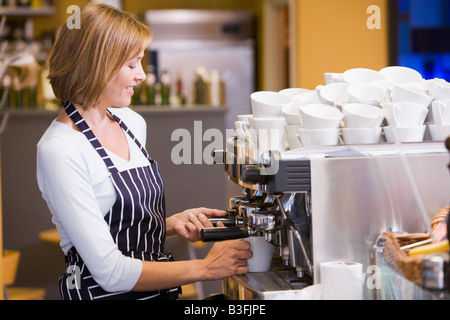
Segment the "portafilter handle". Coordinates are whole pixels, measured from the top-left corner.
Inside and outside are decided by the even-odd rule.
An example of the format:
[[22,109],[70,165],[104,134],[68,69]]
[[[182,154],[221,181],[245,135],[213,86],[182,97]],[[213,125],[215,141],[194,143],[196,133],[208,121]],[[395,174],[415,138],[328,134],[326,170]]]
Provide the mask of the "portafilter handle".
[[215,228],[206,228],[202,229],[200,234],[201,236],[201,240],[204,242],[218,241],[227,240],[247,238],[247,237],[251,236],[251,232],[250,228],[246,227],[217,227]]
[[238,226],[240,223],[236,217],[219,217],[215,218],[208,218],[208,220],[212,223],[214,227],[217,227],[217,223],[220,222],[222,222],[225,227],[229,227]]

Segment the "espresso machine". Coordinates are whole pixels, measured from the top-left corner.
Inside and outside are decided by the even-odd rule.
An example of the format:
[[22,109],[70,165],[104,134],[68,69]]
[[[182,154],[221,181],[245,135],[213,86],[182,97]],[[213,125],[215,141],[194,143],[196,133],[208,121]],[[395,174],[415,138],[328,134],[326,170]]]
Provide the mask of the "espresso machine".
[[[448,154],[442,142],[427,141],[418,143],[360,145],[314,146],[283,152],[259,150],[233,136],[226,141],[226,150],[216,150],[214,154],[215,162],[223,165],[227,178],[242,187],[242,194],[231,198],[227,216],[212,220],[213,224],[219,221],[223,222],[225,227],[203,229],[201,236],[204,242],[262,236],[276,247],[270,271],[231,276],[223,280],[222,289],[224,295],[235,300],[301,299],[305,289],[320,283],[320,262],[340,260],[359,262],[367,268],[375,263],[373,257],[373,247],[381,232],[388,230],[405,230],[409,232],[423,232],[428,221],[424,221],[423,208],[430,217],[447,202],[450,180],[447,170]],[[373,292],[365,292],[365,298],[374,296]]]
[[[228,142],[226,151],[216,151],[214,156],[217,163],[223,164],[229,179],[244,188],[241,195],[231,198],[227,217],[209,219],[215,224],[220,220],[226,227],[205,228],[201,233],[202,241],[206,242],[213,241],[245,238],[255,236],[262,236],[276,248],[271,270],[263,273],[246,274],[245,278],[247,283],[249,277],[256,278],[258,282],[265,283],[265,287],[254,294],[260,294],[263,299],[269,294],[282,290],[293,290],[300,289],[312,284],[313,272],[311,235],[310,186],[310,166],[308,160],[300,161],[280,161],[279,153],[253,150],[257,153],[250,157],[244,153],[252,150],[240,145],[237,139],[233,138]],[[230,278],[223,281],[223,287],[226,295],[236,298]],[[277,168],[278,173],[271,172],[274,163],[278,164],[283,168]],[[262,162],[254,161],[259,158]]]

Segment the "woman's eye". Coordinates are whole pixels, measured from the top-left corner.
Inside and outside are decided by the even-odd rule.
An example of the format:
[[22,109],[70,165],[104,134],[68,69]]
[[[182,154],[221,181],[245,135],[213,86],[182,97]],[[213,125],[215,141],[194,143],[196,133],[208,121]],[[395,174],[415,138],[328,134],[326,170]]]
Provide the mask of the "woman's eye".
[[131,69],[135,69],[137,67],[133,65],[129,65],[130,70]]

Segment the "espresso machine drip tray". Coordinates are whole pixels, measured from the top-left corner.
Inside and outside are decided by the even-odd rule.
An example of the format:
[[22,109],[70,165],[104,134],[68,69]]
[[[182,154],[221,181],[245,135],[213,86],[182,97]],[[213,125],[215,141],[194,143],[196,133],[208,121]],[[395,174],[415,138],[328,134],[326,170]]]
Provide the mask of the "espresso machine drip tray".
[[307,278],[299,280],[292,269],[284,268],[277,269],[272,267],[271,271],[258,273],[249,273],[241,275],[234,275],[223,280],[222,287],[224,295],[233,300],[265,300],[284,299],[286,292],[292,294],[297,292],[312,284],[312,280]]

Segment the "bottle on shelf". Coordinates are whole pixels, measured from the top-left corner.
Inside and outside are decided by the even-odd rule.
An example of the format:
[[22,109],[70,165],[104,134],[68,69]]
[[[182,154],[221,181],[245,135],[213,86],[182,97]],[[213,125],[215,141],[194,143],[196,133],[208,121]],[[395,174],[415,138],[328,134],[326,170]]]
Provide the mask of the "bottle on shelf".
[[214,107],[219,107],[221,103],[221,83],[220,76],[218,70],[213,70],[211,73],[211,82],[210,89],[211,105]]
[[10,94],[9,94],[11,86],[11,78],[9,74],[10,73],[6,73],[1,80],[0,87],[0,109],[3,108],[3,109],[11,107],[10,106]]
[[[23,95],[20,80],[18,76],[14,75],[12,78],[10,94],[10,107],[18,109],[19,108],[23,108]],[[17,69],[13,67],[12,70],[13,70]]]
[[170,93],[171,82],[170,75],[168,71],[163,71],[160,77],[161,82],[160,80],[161,85],[160,89],[161,99],[161,105],[169,105],[170,103],[170,97],[171,91]]
[[153,66],[149,66],[146,81],[146,105],[153,106],[156,104],[156,77]]
[[175,101],[177,105],[185,105],[186,103],[186,99],[185,95],[183,91],[183,84],[181,75],[180,74],[177,76],[176,85],[176,97]]
[[195,79],[193,85],[193,98],[194,96],[193,103],[196,104],[206,104],[207,102],[207,83],[206,83],[204,75],[201,69],[197,69]]

